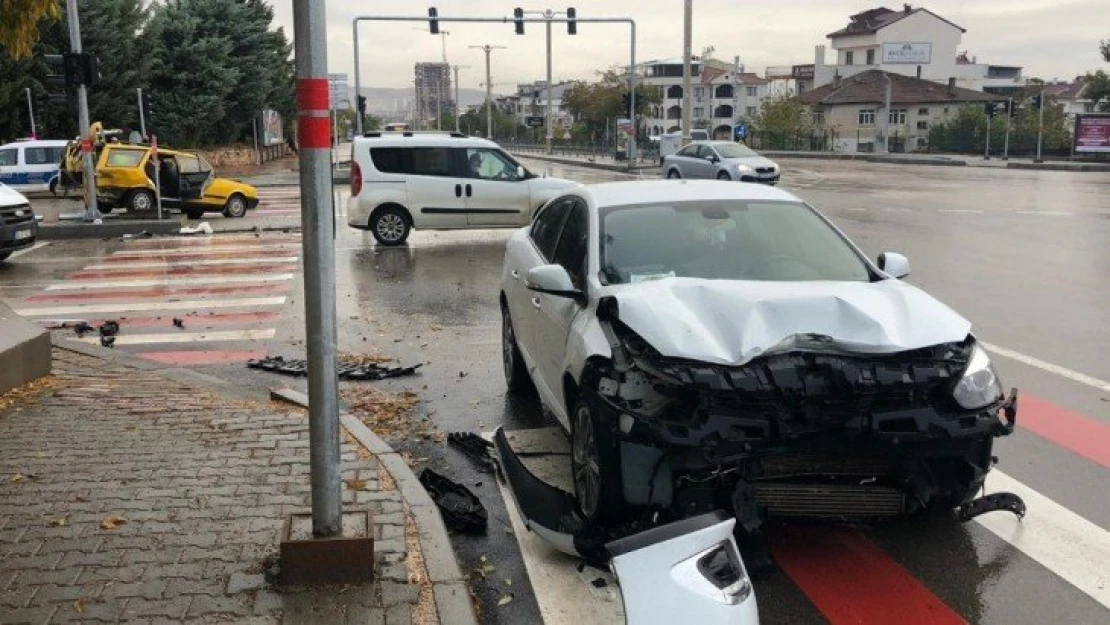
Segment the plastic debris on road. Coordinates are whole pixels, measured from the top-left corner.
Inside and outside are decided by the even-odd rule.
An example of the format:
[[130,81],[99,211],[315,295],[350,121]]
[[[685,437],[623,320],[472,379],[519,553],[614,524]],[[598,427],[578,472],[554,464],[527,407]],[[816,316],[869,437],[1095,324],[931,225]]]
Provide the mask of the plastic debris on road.
[[425,468],[421,473],[419,479],[439,509],[446,525],[453,530],[465,533],[479,534],[485,532],[488,524],[488,514],[482,503],[469,489],[430,469]]
[[[372,362],[363,363],[341,363],[337,365],[337,372],[340,379],[353,381],[368,380],[375,381],[390,378],[412,375],[420,368],[420,364],[404,367],[392,367]],[[251,360],[247,361],[247,367],[286,375],[301,376],[307,375],[308,365],[306,360],[296,359],[286,359],[280,356],[276,356],[257,360]]]

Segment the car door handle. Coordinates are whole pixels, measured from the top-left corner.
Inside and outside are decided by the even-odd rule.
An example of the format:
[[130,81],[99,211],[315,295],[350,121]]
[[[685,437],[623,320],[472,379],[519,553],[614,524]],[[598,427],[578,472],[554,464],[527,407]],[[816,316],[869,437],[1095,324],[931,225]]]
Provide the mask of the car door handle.
[[462,197],[462,185],[460,184],[456,184],[455,187],[455,193],[456,197]]
[[518,271],[514,269],[515,270],[511,270],[511,275],[514,280],[520,279],[519,278],[519,273]]
[[535,309],[539,310],[541,307],[540,299],[537,297],[533,297],[531,300],[532,304]]
[[472,194],[472,187],[470,184],[466,184],[465,186],[466,196],[471,198]]

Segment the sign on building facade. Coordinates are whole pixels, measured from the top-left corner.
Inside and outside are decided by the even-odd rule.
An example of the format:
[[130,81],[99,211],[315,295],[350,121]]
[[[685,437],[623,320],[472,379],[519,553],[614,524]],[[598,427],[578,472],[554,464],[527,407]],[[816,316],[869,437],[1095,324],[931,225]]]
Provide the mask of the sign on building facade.
[[929,64],[931,60],[931,42],[887,42],[882,44],[881,64]]
[[1103,153],[1110,154],[1110,114],[1080,114],[1076,116],[1074,138],[1074,150],[1076,154],[1087,153]]

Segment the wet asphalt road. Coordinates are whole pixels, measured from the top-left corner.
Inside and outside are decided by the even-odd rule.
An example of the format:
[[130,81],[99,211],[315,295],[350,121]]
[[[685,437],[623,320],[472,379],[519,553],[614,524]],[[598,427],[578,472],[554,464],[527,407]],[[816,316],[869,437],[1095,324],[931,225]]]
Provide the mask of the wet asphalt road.
[[[872,257],[885,250],[906,253],[914,270],[909,279],[969,318],[980,340],[1102,380],[1110,379],[1110,314],[1110,284],[1110,174],[891,165],[783,159],[784,187],[818,207]],[[507,231],[417,232],[404,248],[377,248],[369,235],[345,227],[340,216],[336,259],[341,351],[377,351],[406,363],[424,362],[420,376],[377,383],[383,388],[415,390],[423,401],[419,412],[443,430],[488,431],[503,423],[508,430],[550,425],[533,401],[506,396],[500,362],[498,279]],[[1096,623],[1110,618],[1105,607],[979,525],[917,522],[865,529],[864,534],[965,620],[981,623]],[[485,538],[456,537],[455,546],[464,568],[474,569],[485,555],[496,572],[474,583],[486,623],[536,622],[540,619],[513,536],[506,533],[505,509],[491,475],[482,474],[452,449],[426,441],[404,439],[389,441],[412,455],[418,466],[430,465],[472,487],[490,509],[490,532]],[[1024,430],[995,444],[1000,469],[1103,529],[1110,530],[1110,497],[1106,496],[1107,467]],[[1110,393],[1014,358],[993,356],[1005,384],[1104,425],[1110,424]],[[58,243],[0,266],[0,296],[12,303],[124,244],[111,241]],[[826,620],[788,576],[780,573],[755,585],[764,623],[816,623]],[[272,340],[259,342],[270,354],[302,355],[301,284],[298,277]],[[304,387],[302,382],[222,364],[201,369],[262,388],[281,385]],[[528,161],[533,170],[588,183],[628,179],[629,175]],[[291,225],[298,216],[258,212],[251,223]],[[497,608],[497,598],[513,592],[513,603]]]

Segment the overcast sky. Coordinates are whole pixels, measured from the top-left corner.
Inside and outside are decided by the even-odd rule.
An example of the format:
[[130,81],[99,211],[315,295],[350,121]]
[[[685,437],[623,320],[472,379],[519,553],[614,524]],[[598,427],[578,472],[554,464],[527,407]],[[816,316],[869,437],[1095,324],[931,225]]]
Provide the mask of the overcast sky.
[[[1106,67],[1098,53],[1098,40],[1110,38],[1110,0],[933,0],[919,5],[965,28],[961,47],[982,62],[1023,66],[1025,77],[1070,79],[1090,69]],[[767,66],[813,63],[815,45],[828,43],[825,35],[846,25],[849,15],[884,4],[855,0],[694,0],[693,45],[696,54],[705,46],[714,46],[716,59],[730,60],[738,54],[746,69],[762,75]],[[433,4],[442,16],[510,17],[515,6],[538,11],[548,8],[560,11],[575,3],[579,17],[631,17],[637,22],[637,61],[682,55],[683,7],[682,0],[564,0],[558,5],[530,4],[519,1],[461,0],[328,0],[328,67],[331,72],[353,73],[352,20],[356,15],[422,15]],[[460,70],[460,86],[477,88],[484,79],[484,54],[467,46],[489,43],[508,47],[493,52],[492,72],[495,91],[511,91],[514,84],[545,77],[545,41],[543,24],[527,24],[525,36],[515,35],[511,24],[458,24],[440,26],[451,33],[445,38],[448,62],[471,67]],[[441,60],[441,38],[428,34],[427,23],[364,23],[360,24],[361,77],[364,86],[399,87],[412,85],[414,62]],[[590,78],[597,69],[628,62],[628,27],[613,25],[580,25],[578,36],[566,35],[565,25],[553,25],[554,80]],[[292,3],[288,0],[273,0],[277,22],[292,36]],[[885,3],[888,8],[899,9],[902,3]]]

